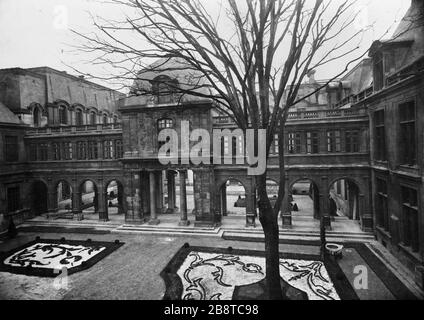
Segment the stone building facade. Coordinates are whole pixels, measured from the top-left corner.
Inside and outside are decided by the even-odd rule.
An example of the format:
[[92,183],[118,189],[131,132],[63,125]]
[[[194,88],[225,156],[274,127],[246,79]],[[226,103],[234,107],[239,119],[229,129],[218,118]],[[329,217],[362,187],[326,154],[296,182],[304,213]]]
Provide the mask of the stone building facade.
[[[115,91],[50,68],[16,69],[0,70],[0,212],[3,232],[10,216],[19,221],[47,212],[50,218],[60,216],[58,186],[68,186],[61,191],[69,195],[69,216],[82,219],[84,184],[89,181],[95,193],[95,209],[100,220],[109,221],[108,190],[111,183],[117,184],[119,210],[124,216],[122,223],[160,225],[162,215],[176,215],[175,225],[185,226],[191,223],[198,227],[212,227],[220,225],[226,217],[227,205],[225,197],[228,181],[237,181],[244,189],[246,215],[242,225],[255,226],[257,211],[255,179],[247,174],[247,165],[233,164],[195,164],[178,162],[165,165],[158,160],[159,143],[158,137],[160,130],[173,128],[181,134],[181,121],[188,121],[190,129],[202,129],[211,135],[217,129],[237,129],[231,118],[218,112],[211,101],[189,97],[181,100],[170,92],[163,94],[160,83],[178,83],[178,79],[187,75],[145,73],[127,97]],[[323,217],[327,226],[331,227],[331,196],[343,189],[353,210],[347,210],[348,217],[357,221],[363,231],[371,232],[416,274],[420,283],[424,252],[424,219],[421,209],[424,203],[423,176],[423,91],[424,31],[416,17],[424,12],[421,1],[414,0],[410,10],[392,39],[374,43],[368,57],[341,79],[333,82],[290,112],[285,134],[286,193],[281,214],[281,228],[291,228],[292,213],[288,204],[293,187],[299,181],[311,181],[310,193],[314,203],[313,214],[316,219]],[[268,179],[278,184],[280,177],[278,141],[275,137],[268,165]],[[194,211],[187,211],[187,177],[190,171],[193,175]],[[223,155],[232,158],[238,147],[236,140],[222,138]],[[308,94],[320,84],[311,72],[309,82],[301,89],[301,94]],[[146,96],[141,92],[150,79],[157,87],[154,95]],[[180,205],[176,206],[177,195]]]

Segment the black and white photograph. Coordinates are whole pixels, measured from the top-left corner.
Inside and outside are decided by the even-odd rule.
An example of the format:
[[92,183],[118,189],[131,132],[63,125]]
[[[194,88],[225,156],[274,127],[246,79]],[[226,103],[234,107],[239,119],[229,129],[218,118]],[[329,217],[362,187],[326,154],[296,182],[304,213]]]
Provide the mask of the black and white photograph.
[[[270,318],[293,301],[424,300],[424,0],[0,0],[0,300],[12,301],[137,301],[151,311],[150,319]],[[274,311],[264,302],[280,301]],[[332,306],[325,306],[326,313],[332,314]]]

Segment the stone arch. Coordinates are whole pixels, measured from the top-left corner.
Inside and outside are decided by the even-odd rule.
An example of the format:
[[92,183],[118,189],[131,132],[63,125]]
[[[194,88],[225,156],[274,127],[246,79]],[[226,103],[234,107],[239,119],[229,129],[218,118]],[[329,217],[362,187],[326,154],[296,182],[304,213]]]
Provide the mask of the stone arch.
[[[83,180],[78,184],[78,206],[77,210],[82,212],[87,211],[87,213],[91,212],[91,208],[93,208],[95,214],[98,210],[99,206],[99,188],[98,184],[95,179],[87,178]],[[87,190],[87,183],[89,183]]]
[[[119,215],[123,213],[124,211],[124,185],[119,179],[115,178],[111,178],[105,182],[103,190],[105,191],[106,197],[106,211],[108,218],[112,214],[110,209],[113,207],[117,208],[117,214]],[[109,193],[109,186],[114,182],[116,182],[117,186],[117,190],[111,190]]]
[[[341,214],[351,220],[359,221],[363,212],[362,208],[364,207],[364,187],[362,183],[355,178],[350,176],[341,176],[330,180],[327,193],[329,197],[329,211],[330,215],[335,216]],[[348,182],[343,185],[338,183],[342,181]]]
[[231,177],[221,177],[217,184],[218,204],[218,208],[220,213],[222,217],[228,216],[228,201],[230,196],[227,192],[227,183],[233,181],[239,183],[243,187],[244,193],[244,198],[242,194],[238,194],[238,199],[236,194],[232,195],[234,203],[231,207],[234,207],[234,210],[238,210],[235,208],[240,208],[245,207],[245,214],[247,215],[248,206],[247,203],[247,197],[250,191],[250,189],[247,183],[243,178],[239,177],[229,176]]
[[54,187],[56,199],[57,208],[60,210],[64,210],[68,211],[72,210],[72,200],[73,192],[76,192],[73,189],[72,183],[71,183],[65,178],[57,180],[54,184]]
[[[288,185],[288,189],[289,203],[292,203],[291,210],[292,208],[292,213],[298,210],[303,211],[301,205],[296,202],[296,198],[299,197],[306,196],[306,195],[310,197],[312,201],[311,207],[314,220],[315,219],[320,219],[323,214],[324,214],[323,210],[325,210],[323,202],[322,204],[323,196],[322,189],[323,189],[321,185],[317,183],[315,179],[305,176],[298,176],[291,179]],[[301,194],[294,194],[293,189],[295,184],[303,180],[307,180],[311,183],[308,190],[304,190],[304,192],[298,192]]]
[[354,177],[350,176],[343,175],[338,177],[337,177],[330,180],[328,186],[327,185],[328,191],[329,191],[332,186],[338,181],[343,180],[347,180],[355,184],[358,188],[361,195],[364,195],[365,190],[366,190],[364,185],[363,182]]

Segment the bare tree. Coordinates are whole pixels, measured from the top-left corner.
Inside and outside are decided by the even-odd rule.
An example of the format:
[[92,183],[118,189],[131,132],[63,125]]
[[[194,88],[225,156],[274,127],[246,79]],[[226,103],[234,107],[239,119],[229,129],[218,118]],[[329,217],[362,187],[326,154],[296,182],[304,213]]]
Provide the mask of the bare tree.
[[[206,6],[209,1],[193,0],[138,0],[124,1],[114,0],[115,4],[126,6],[130,11],[122,21],[114,21],[97,18],[93,20],[99,32],[95,34],[76,33],[86,41],[78,49],[91,54],[98,53],[92,63],[107,65],[114,70],[112,77],[97,77],[106,80],[118,80],[122,83],[135,79],[138,83],[151,82],[151,77],[143,77],[149,72],[176,72],[183,69],[193,71],[190,80],[171,89],[181,94],[207,98],[215,101],[216,108],[231,117],[242,130],[250,128],[267,130],[266,158],[268,158],[275,135],[279,136],[280,183],[277,202],[272,206],[266,188],[267,173],[256,177],[258,196],[259,219],[264,230],[266,259],[266,294],[269,299],[283,299],[279,270],[279,235],[278,218],[285,192],[284,129],[290,107],[321,90],[330,82],[345,72],[351,63],[363,57],[363,53],[349,59],[349,64],[316,90],[307,96],[298,97],[299,88],[310,70],[328,65],[339,59],[355,54],[358,49],[363,31],[354,28],[356,14],[353,9],[355,2],[344,0],[339,2],[318,0],[313,1],[299,0],[227,0],[222,3],[214,3],[220,13],[212,16]],[[151,94],[152,86],[141,86],[136,94]],[[182,63],[176,64],[168,63],[169,59],[176,59]]]

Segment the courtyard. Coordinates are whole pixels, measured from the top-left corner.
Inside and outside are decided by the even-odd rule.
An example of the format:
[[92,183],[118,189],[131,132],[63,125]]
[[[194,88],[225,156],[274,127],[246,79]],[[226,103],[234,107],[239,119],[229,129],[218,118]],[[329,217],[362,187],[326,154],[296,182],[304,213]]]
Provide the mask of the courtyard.
[[[84,300],[88,299],[127,300],[196,299],[260,299],[264,276],[263,243],[255,242],[231,241],[220,238],[194,235],[178,236],[147,235],[143,234],[116,234],[104,231],[82,233],[84,229],[74,233],[65,232],[57,228],[47,229],[43,232],[20,232],[17,238],[0,242],[0,250],[2,259],[12,251],[34,241],[37,236],[42,239],[53,239],[72,242],[104,243],[115,243],[119,239],[120,246],[95,263],[66,277],[66,281],[56,277],[30,276],[13,272],[0,272],[0,299],[13,299]],[[421,299],[420,292],[396,267],[396,260],[376,242],[363,243],[346,241],[342,260],[329,259],[322,264],[319,253],[319,243],[315,241],[291,240],[281,239],[280,248],[281,260],[281,279],[293,299],[328,300],[351,299],[369,300]],[[358,283],[358,274],[363,276]]]

